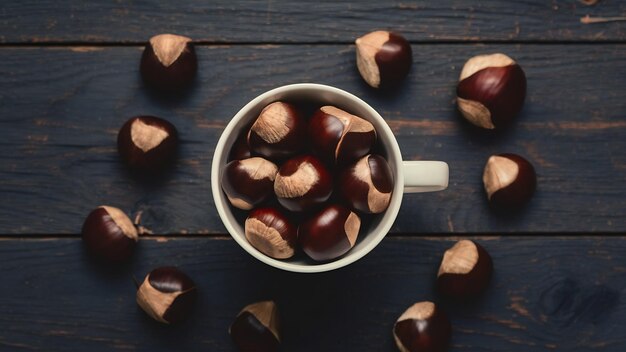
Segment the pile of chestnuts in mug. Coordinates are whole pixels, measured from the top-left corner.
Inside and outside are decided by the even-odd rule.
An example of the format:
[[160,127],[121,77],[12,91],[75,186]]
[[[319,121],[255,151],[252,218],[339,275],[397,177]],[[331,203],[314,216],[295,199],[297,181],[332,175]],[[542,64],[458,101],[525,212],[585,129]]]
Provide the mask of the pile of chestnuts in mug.
[[222,189],[233,207],[247,212],[244,224],[245,237],[251,245],[264,254],[275,259],[288,259],[297,254],[299,247],[309,258],[319,262],[331,261],[347,253],[355,244],[360,233],[364,233],[363,226],[372,215],[383,213],[390,203],[394,181],[390,167],[383,156],[374,152],[378,150],[376,129],[369,121],[334,106],[315,106],[309,103],[276,101],[263,108],[250,127],[245,129],[235,142],[221,176]]

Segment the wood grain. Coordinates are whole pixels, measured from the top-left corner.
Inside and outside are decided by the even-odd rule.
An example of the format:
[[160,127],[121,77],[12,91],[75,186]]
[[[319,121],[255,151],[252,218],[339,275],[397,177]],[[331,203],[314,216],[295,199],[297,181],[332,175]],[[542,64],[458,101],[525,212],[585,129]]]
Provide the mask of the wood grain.
[[[432,287],[442,252],[453,244],[453,238],[389,238],[361,261],[338,271],[312,275],[281,272],[260,263],[245,253],[231,239],[187,238],[183,239],[157,238],[141,240],[132,266],[116,272],[107,271],[87,259],[78,239],[34,240],[3,239],[0,248],[0,331],[0,350],[173,350],[235,351],[226,332],[233,318],[244,305],[258,300],[273,299],[278,303],[283,321],[284,351],[395,351],[391,330],[396,318],[411,304],[420,300],[438,300],[451,317],[453,328],[452,351],[623,351],[626,347],[626,309],[623,253],[626,249],[626,238],[547,237],[482,237],[477,239],[492,255],[495,265],[494,280],[482,300],[463,305],[440,301]],[[177,265],[195,280],[199,288],[199,301],[192,319],[181,326],[165,327],[149,319],[136,305],[132,274],[141,279],[149,270],[162,265]]]
[[[353,46],[269,46],[201,47],[198,51],[201,59],[198,84],[187,96],[174,100],[158,99],[143,87],[137,71],[140,47],[109,48],[17,48],[0,50],[0,198],[0,234],[76,234],[89,210],[101,204],[115,205],[132,214],[143,210],[144,224],[158,233],[225,233],[214,207],[210,190],[210,164],[216,141],[231,116],[254,96],[279,85],[300,82],[319,82],[343,88],[366,100],[386,118],[398,139],[405,159],[447,160],[451,168],[450,188],[445,192],[407,196],[391,233],[406,233],[625,232],[626,223],[626,93],[622,84],[626,71],[626,45],[487,45],[415,45],[415,63],[409,81],[394,94],[382,95],[363,84],[355,69]],[[516,125],[502,134],[490,135],[471,127],[457,115],[454,100],[456,80],[466,58],[475,54],[502,50],[516,58],[528,73],[528,99]],[[178,127],[183,142],[181,157],[174,173],[159,184],[148,185],[130,177],[119,162],[115,145],[117,130],[129,116],[151,114],[167,118]],[[539,173],[539,188],[529,207],[512,217],[495,216],[488,209],[480,180],[484,163],[491,153],[516,152],[529,158]]]
[[412,1],[367,1],[317,2],[314,7],[307,1],[262,2],[250,0],[236,2],[225,0],[198,2],[168,0],[157,3],[125,0],[113,2],[105,1],[78,2],[69,0],[56,1],[52,0],[4,2],[0,9],[0,22],[5,30],[0,35],[0,43],[37,43],[81,42],[96,43],[145,42],[153,35],[165,32],[184,34],[200,41],[215,43],[318,43],[323,42],[352,43],[357,37],[375,29],[390,29],[401,32],[410,40],[430,42],[439,41],[623,41],[626,34],[626,22],[619,21],[584,25],[580,19],[588,15],[597,18],[624,16],[626,12],[626,2],[615,0],[604,0],[593,6],[585,5],[582,1],[568,0],[551,1],[535,0],[512,2],[493,0],[476,1],[446,0],[426,2]]

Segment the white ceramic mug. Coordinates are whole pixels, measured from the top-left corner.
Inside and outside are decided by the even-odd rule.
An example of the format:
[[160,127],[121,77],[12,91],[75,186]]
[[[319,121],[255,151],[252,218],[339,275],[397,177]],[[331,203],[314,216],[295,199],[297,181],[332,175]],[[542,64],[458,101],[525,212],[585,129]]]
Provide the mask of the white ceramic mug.
[[[399,147],[391,129],[376,111],[361,99],[341,89],[319,84],[302,83],[283,86],[263,93],[244,106],[233,118],[223,132],[216,147],[212,163],[211,178],[212,194],[219,214],[227,230],[238,244],[250,254],[259,260],[274,267],[288,271],[309,273],[329,271],[345,266],[358,260],[371,251],[385,237],[396,218],[401,204],[403,193],[439,191],[448,187],[448,165],[441,161],[403,161]],[[391,168],[394,178],[394,187],[389,207],[384,213],[375,215],[374,219],[367,228],[362,228],[355,246],[347,253],[334,261],[323,263],[316,263],[305,259],[278,260],[265,255],[253,247],[245,237],[243,225],[237,221],[227,198],[223,192],[220,185],[221,173],[228,160],[229,153],[235,141],[245,127],[251,124],[265,106],[278,100],[295,101],[309,101],[325,105],[332,105],[370,121],[374,126],[385,156]]]

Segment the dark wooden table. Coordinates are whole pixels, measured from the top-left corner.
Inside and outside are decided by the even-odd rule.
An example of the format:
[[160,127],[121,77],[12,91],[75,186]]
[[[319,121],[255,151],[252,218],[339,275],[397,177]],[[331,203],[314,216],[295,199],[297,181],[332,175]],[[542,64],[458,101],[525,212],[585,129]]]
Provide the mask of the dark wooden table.
[[[338,3],[227,1],[193,2],[166,0],[152,3],[141,1],[41,1],[2,2],[0,11],[0,350],[186,350],[233,351],[226,329],[241,307],[256,300],[275,299],[282,310],[285,351],[395,351],[391,330],[395,320],[404,309],[417,300],[438,300],[432,285],[442,252],[460,237],[477,239],[493,256],[496,276],[482,300],[466,305],[443,304],[453,322],[453,351],[626,351],[626,21],[626,2],[603,0],[592,6],[580,1],[449,1],[415,2],[365,1]],[[210,164],[216,141],[227,122],[250,99],[271,88],[300,81],[333,85],[359,95],[379,111],[395,132],[406,159],[443,159],[451,165],[450,188],[444,192],[406,196],[395,226],[380,246],[359,262],[331,273],[307,275],[277,271],[251,258],[227,234],[215,210],[210,190]],[[460,118],[455,107],[455,86],[462,64],[472,55],[501,51],[518,60],[528,76],[528,95],[522,114],[513,127],[496,136],[478,131]],[[167,117],[180,129],[183,150],[174,175],[161,185],[147,185],[128,176],[118,159],[115,143],[117,130],[128,117],[141,113]],[[188,96],[175,100],[157,99],[145,89],[137,71],[141,50],[148,38],[163,31],[187,35],[195,40],[200,61],[199,80]],[[89,260],[82,247],[79,232],[86,213],[100,204],[116,205],[131,215],[143,211],[143,223],[157,234],[142,237],[135,258],[125,270],[111,272]],[[414,65],[408,81],[394,94],[381,94],[366,87],[355,69],[354,38],[380,27],[401,32],[413,43]],[[201,292],[196,313],[181,326],[162,326],[150,320],[136,305],[132,275],[140,277],[160,265],[177,265],[195,279]],[[538,170],[538,190],[530,205],[518,214],[502,217],[489,212],[481,183],[482,168],[489,154],[510,151],[526,156]],[[597,23],[581,23],[588,14]]]

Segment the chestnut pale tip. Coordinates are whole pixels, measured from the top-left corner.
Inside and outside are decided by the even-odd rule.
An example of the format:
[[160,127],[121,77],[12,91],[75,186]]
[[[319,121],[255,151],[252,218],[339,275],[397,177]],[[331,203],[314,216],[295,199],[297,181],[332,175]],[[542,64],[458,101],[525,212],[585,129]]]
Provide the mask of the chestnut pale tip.
[[291,113],[285,103],[279,102],[274,102],[264,108],[257,119],[251,127],[251,132],[253,132],[260,136],[264,141],[271,144],[280,142],[290,131],[289,122]]
[[490,200],[495,192],[512,184],[517,179],[519,172],[518,164],[512,160],[503,156],[493,155],[488,160],[484,170],[483,179],[484,186],[489,200]]
[[184,51],[188,50],[188,43],[192,42],[190,38],[183,36],[171,34],[162,34],[151,37],[150,43],[157,58],[163,66],[168,67],[174,63]]
[[438,277],[444,274],[467,274],[475,267],[479,257],[478,250],[474,242],[467,240],[460,240],[453,247],[445,251],[443,259],[438,272]]
[[274,191],[280,204],[290,211],[299,212],[311,209],[325,202],[330,197],[333,190],[332,177],[327,169],[320,160],[313,156],[309,155],[302,155],[291,159],[281,165],[275,179],[274,186]]
[[519,207],[526,203],[532,196],[536,187],[536,176],[534,168],[528,161],[519,155],[507,153],[490,156],[484,169],[483,178],[484,186],[489,202],[498,208],[510,209]]
[[109,206],[103,205],[99,207],[105,210],[117,226],[121,229],[123,234],[134,241],[138,241],[138,234],[137,229],[128,216],[121,210],[117,208]]
[[470,58],[465,64],[461,72],[457,89],[457,105],[464,118],[476,126],[488,129],[494,129],[501,125],[507,124],[521,109],[526,93],[526,80],[524,72],[516,62],[506,55],[499,53],[486,55],[481,55]]
[[393,332],[395,341],[398,348],[401,352],[432,351],[435,352],[446,351],[448,347],[451,334],[451,326],[446,314],[439,309],[433,302],[426,301],[416,303],[410,307],[399,317],[394,326]]
[[273,258],[280,259],[284,259],[292,257],[295,252],[295,244],[297,237],[297,228],[291,224],[289,219],[276,209],[269,207],[255,209],[250,213],[244,224],[246,239],[259,251]]
[[136,146],[144,152],[147,152],[159,146],[170,134],[166,131],[158,126],[147,124],[143,121],[141,117],[137,117],[131,124],[131,140]]
[[279,331],[280,325],[277,305],[272,301],[264,301],[251,304],[242,309],[229,329],[229,333],[233,341],[240,351],[261,351],[268,352],[278,350],[281,340]]
[[394,86],[401,82],[408,73],[412,62],[412,53],[410,44],[401,36],[395,33],[384,31],[374,31],[359,38],[355,41],[356,47],[356,55],[357,67],[361,75],[368,85],[375,88],[380,88],[386,86]]
[[295,172],[288,175],[277,174],[274,185],[274,190],[277,196],[283,198],[294,198],[301,197],[308,193],[313,186],[319,181],[319,174],[314,166],[309,161],[305,161],[299,164]]

